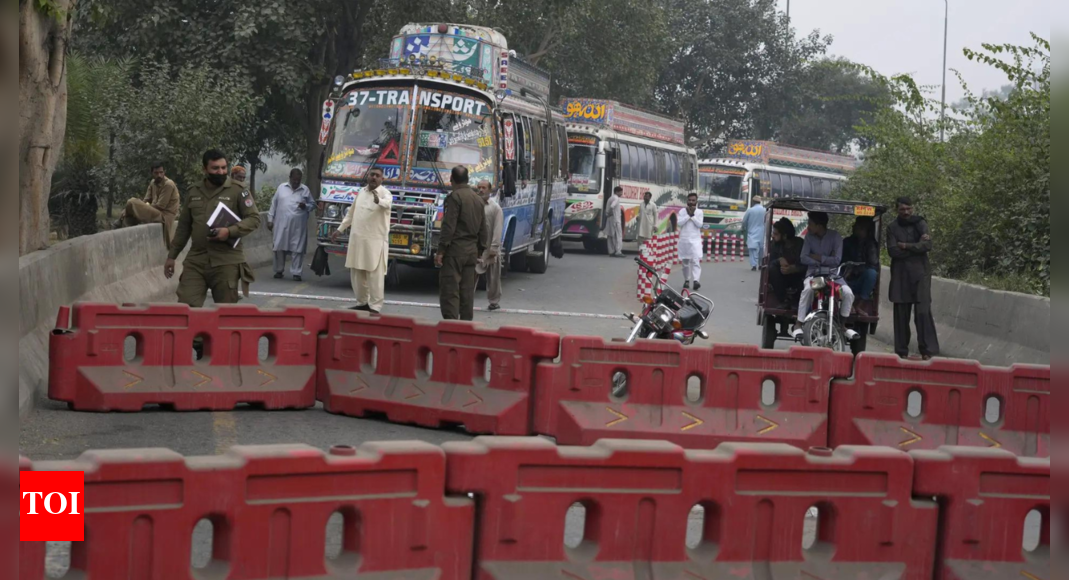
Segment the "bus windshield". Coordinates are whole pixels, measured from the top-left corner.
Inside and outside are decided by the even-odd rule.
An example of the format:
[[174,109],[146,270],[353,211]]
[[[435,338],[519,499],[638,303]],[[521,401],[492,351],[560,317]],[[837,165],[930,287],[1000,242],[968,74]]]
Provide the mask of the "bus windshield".
[[495,185],[496,167],[495,142],[490,102],[458,94],[421,89],[418,98],[416,132],[415,138],[417,142],[416,155],[408,181],[425,184],[449,183],[451,168],[460,165],[468,167],[470,181],[473,185],[485,180]]
[[599,192],[598,173],[596,161],[598,141],[596,137],[584,135],[569,135],[569,185],[568,189],[569,193],[594,194]]
[[337,111],[333,136],[328,144],[327,159],[323,173],[325,177],[361,179],[372,164],[383,170],[385,181],[399,182],[401,174],[401,139],[411,101],[411,88],[378,88],[373,90],[354,90],[343,99]]
[[716,166],[702,166],[699,170],[699,188],[702,193],[714,197],[732,200],[743,200],[742,188],[743,180],[746,174],[746,170],[738,167]]

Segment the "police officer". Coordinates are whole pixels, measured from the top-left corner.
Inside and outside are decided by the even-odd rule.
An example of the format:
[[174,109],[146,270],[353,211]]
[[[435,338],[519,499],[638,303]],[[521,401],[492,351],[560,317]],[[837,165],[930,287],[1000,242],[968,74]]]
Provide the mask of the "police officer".
[[443,319],[473,321],[477,261],[487,247],[488,231],[485,215],[485,202],[470,188],[468,169],[463,166],[456,166],[451,173],[452,193],[445,199],[443,222],[435,262],[440,269],[440,305]]
[[[185,259],[177,293],[178,301],[193,307],[203,307],[207,292],[211,290],[214,302],[218,304],[236,303],[239,299],[239,287],[247,294],[249,285],[254,279],[252,270],[246,262],[242,244],[233,248],[234,240],[250,235],[260,226],[260,216],[253,198],[244,185],[234,181],[228,177],[228,161],[223,153],[214,149],[206,152],[202,158],[206,178],[191,188],[182,207],[176,231],[165,266],[165,277],[173,277],[176,259],[192,238],[191,248]],[[213,231],[209,226],[209,219],[219,204],[223,204],[241,219],[236,224]]]

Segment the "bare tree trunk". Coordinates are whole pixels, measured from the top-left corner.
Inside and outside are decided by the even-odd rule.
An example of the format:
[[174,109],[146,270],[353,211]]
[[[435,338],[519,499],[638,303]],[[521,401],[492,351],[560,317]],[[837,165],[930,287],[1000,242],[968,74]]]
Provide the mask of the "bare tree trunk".
[[54,0],[50,3],[60,12],[60,17],[42,12],[36,1],[20,3],[19,130],[19,195],[20,203],[19,255],[47,247],[49,238],[48,200],[53,172],[60,155],[65,132],[67,99],[66,80],[66,52],[70,31],[71,13],[75,0]]

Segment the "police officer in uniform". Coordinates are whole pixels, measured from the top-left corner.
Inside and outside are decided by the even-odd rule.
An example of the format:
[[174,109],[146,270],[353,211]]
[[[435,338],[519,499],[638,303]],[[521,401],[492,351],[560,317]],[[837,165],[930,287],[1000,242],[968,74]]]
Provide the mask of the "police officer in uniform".
[[[191,239],[191,248],[184,261],[177,294],[178,301],[193,307],[203,307],[209,289],[216,304],[238,303],[239,288],[247,294],[249,285],[254,279],[252,270],[246,262],[242,244],[233,248],[234,240],[250,235],[260,226],[260,216],[253,198],[244,185],[229,178],[227,159],[223,153],[214,149],[206,152],[203,157],[205,179],[191,188],[183,205],[165,266],[165,275],[169,280],[174,274],[176,259]],[[241,219],[232,226],[212,231],[208,224],[209,219],[220,202]]]
[[462,165],[452,169],[451,177],[452,193],[445,199],[443,220],[435,262],[440,269],[440,306],[443,319],[473,321],[477,261],[487,247],[489,235],[485,215],[486,202],[470,188],[468,169]]

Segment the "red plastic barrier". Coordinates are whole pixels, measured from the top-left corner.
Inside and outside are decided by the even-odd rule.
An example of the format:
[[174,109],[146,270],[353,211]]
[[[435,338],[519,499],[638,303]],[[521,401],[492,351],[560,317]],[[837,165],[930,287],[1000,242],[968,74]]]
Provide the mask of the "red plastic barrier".
[[[269,409],[312,407],[315,403],[315,354],[317,336],[325,327],[325,312],[316,308],[292,307],[276,310],[261,310],[253,306],[227,305],[212,308],[192,309],[185,305],[116,306],[105,304],[75,304],[71,325],[67,323],[67,309],[61,309],[57,326],[50,339],[49,397],[82,411],[138,411],[148,404],[172,405],[175,410],[229,410],[241,403],[258,403]],[[204,338],[205,359],[195,362],[192,344],[196,337]],[[260,359],[262,338],[267,337],[267,359]],[[137,346],[125,344],[131,336]]]
[[935,580],[992,580],[1015,579],[1030,580],[1051,578],[1050,539],[1050,459],[1018,458],[1006,451],[958,447],[948,447],[935,451],[918,451],[910,453],[916,462],[914,495],[939,498],[943,512],[940,545],[941,560],[937,566]]
[[[91,452],[74,462],[35,463],[36,470],[85,470],[86,541],[72,545],[71,568],[84,574],[84,580],[226,578],[233,580],[364,577],[387,579],[420,579],[463,580],[470,579],[474,508],[471,500],[444,498],[445,461],[442,449],[424,443],[381,443],[333,450],[331,456],[305,446],[235,447],[227,456],[186,459],[167,450]],[[193,545],[194,529],[204,520],[211,522],[212,542]],[[340,514],[336,535],[338,554],[329,553],[328,523],[334,514]],[[41,580],[36,562],[22,561],[20,579]],[[192,552],[211,558],[204,569],[192,570]]]
[[[974,361],[936,359],[926,363],[901,360],[894,356],[864,353],[857,358],[854,381],[836,381],[832,387],[830,444],[834,447],[845,445],[885,445],[905,450],[934,449],[945,445],[1002,448],[1023,456],[1049,457],[1050,451],[1050,367],[1019,365],[1009,368],[984,367]],[[989,404],[992,413],[988,422]]]
[[527,329],[505,327],[493,330],[462,322],[422,323],[408,318],[369,316],[347,311],[331,312],[328,335],[319,342],[318,397],[329,412],[361,417],[368,412],[385,413],[391,422],[437,427],[444,423],[461,424],[470,432],[509,435],[530,435],[530,401],[535,367],[539,361],[555,359],[559,349],[559,336]]
[[[599,338],[579,337],[563,339],[560,363],[539,365],[534,426],[537,433],[555,437],[560,444],[589,445],[602,438],[664,439],[689,448],[713,448],[723,442],[783,442],[804,448],[827,445],[828,392],[832,378],[850,376],[852,361],[851,356],[822,349],[793,348],[789,351],[765,351],[754,346],[716,345],[709,347],[684,347],[674,341],[643,341],[634,344],[608,343]],[[614,376],[622,372],[626,377],[626,395],[614,396]]]
[[[555,578],[632,580],[642,578],[703,579],[725,578],[874,579],[928,580],[934,563],[938,512],[934,503],[912,500],[913,462],[907,454],[884,448],[850,448],[807,453],[789,446],[753,444],[724,445],[715,451],[687,451],[667,442],[605,440],[590,448],[558,448],[546,440],[481,437],[472,442],[446,444],[449,492],[479,494],[476,580]],[[807,512],[815,506],[819,512],[812,547],[802,547]],[[585,508],[585,519],[568,511],[576,502]],[[573,530],[565,532],[570,517]]]

